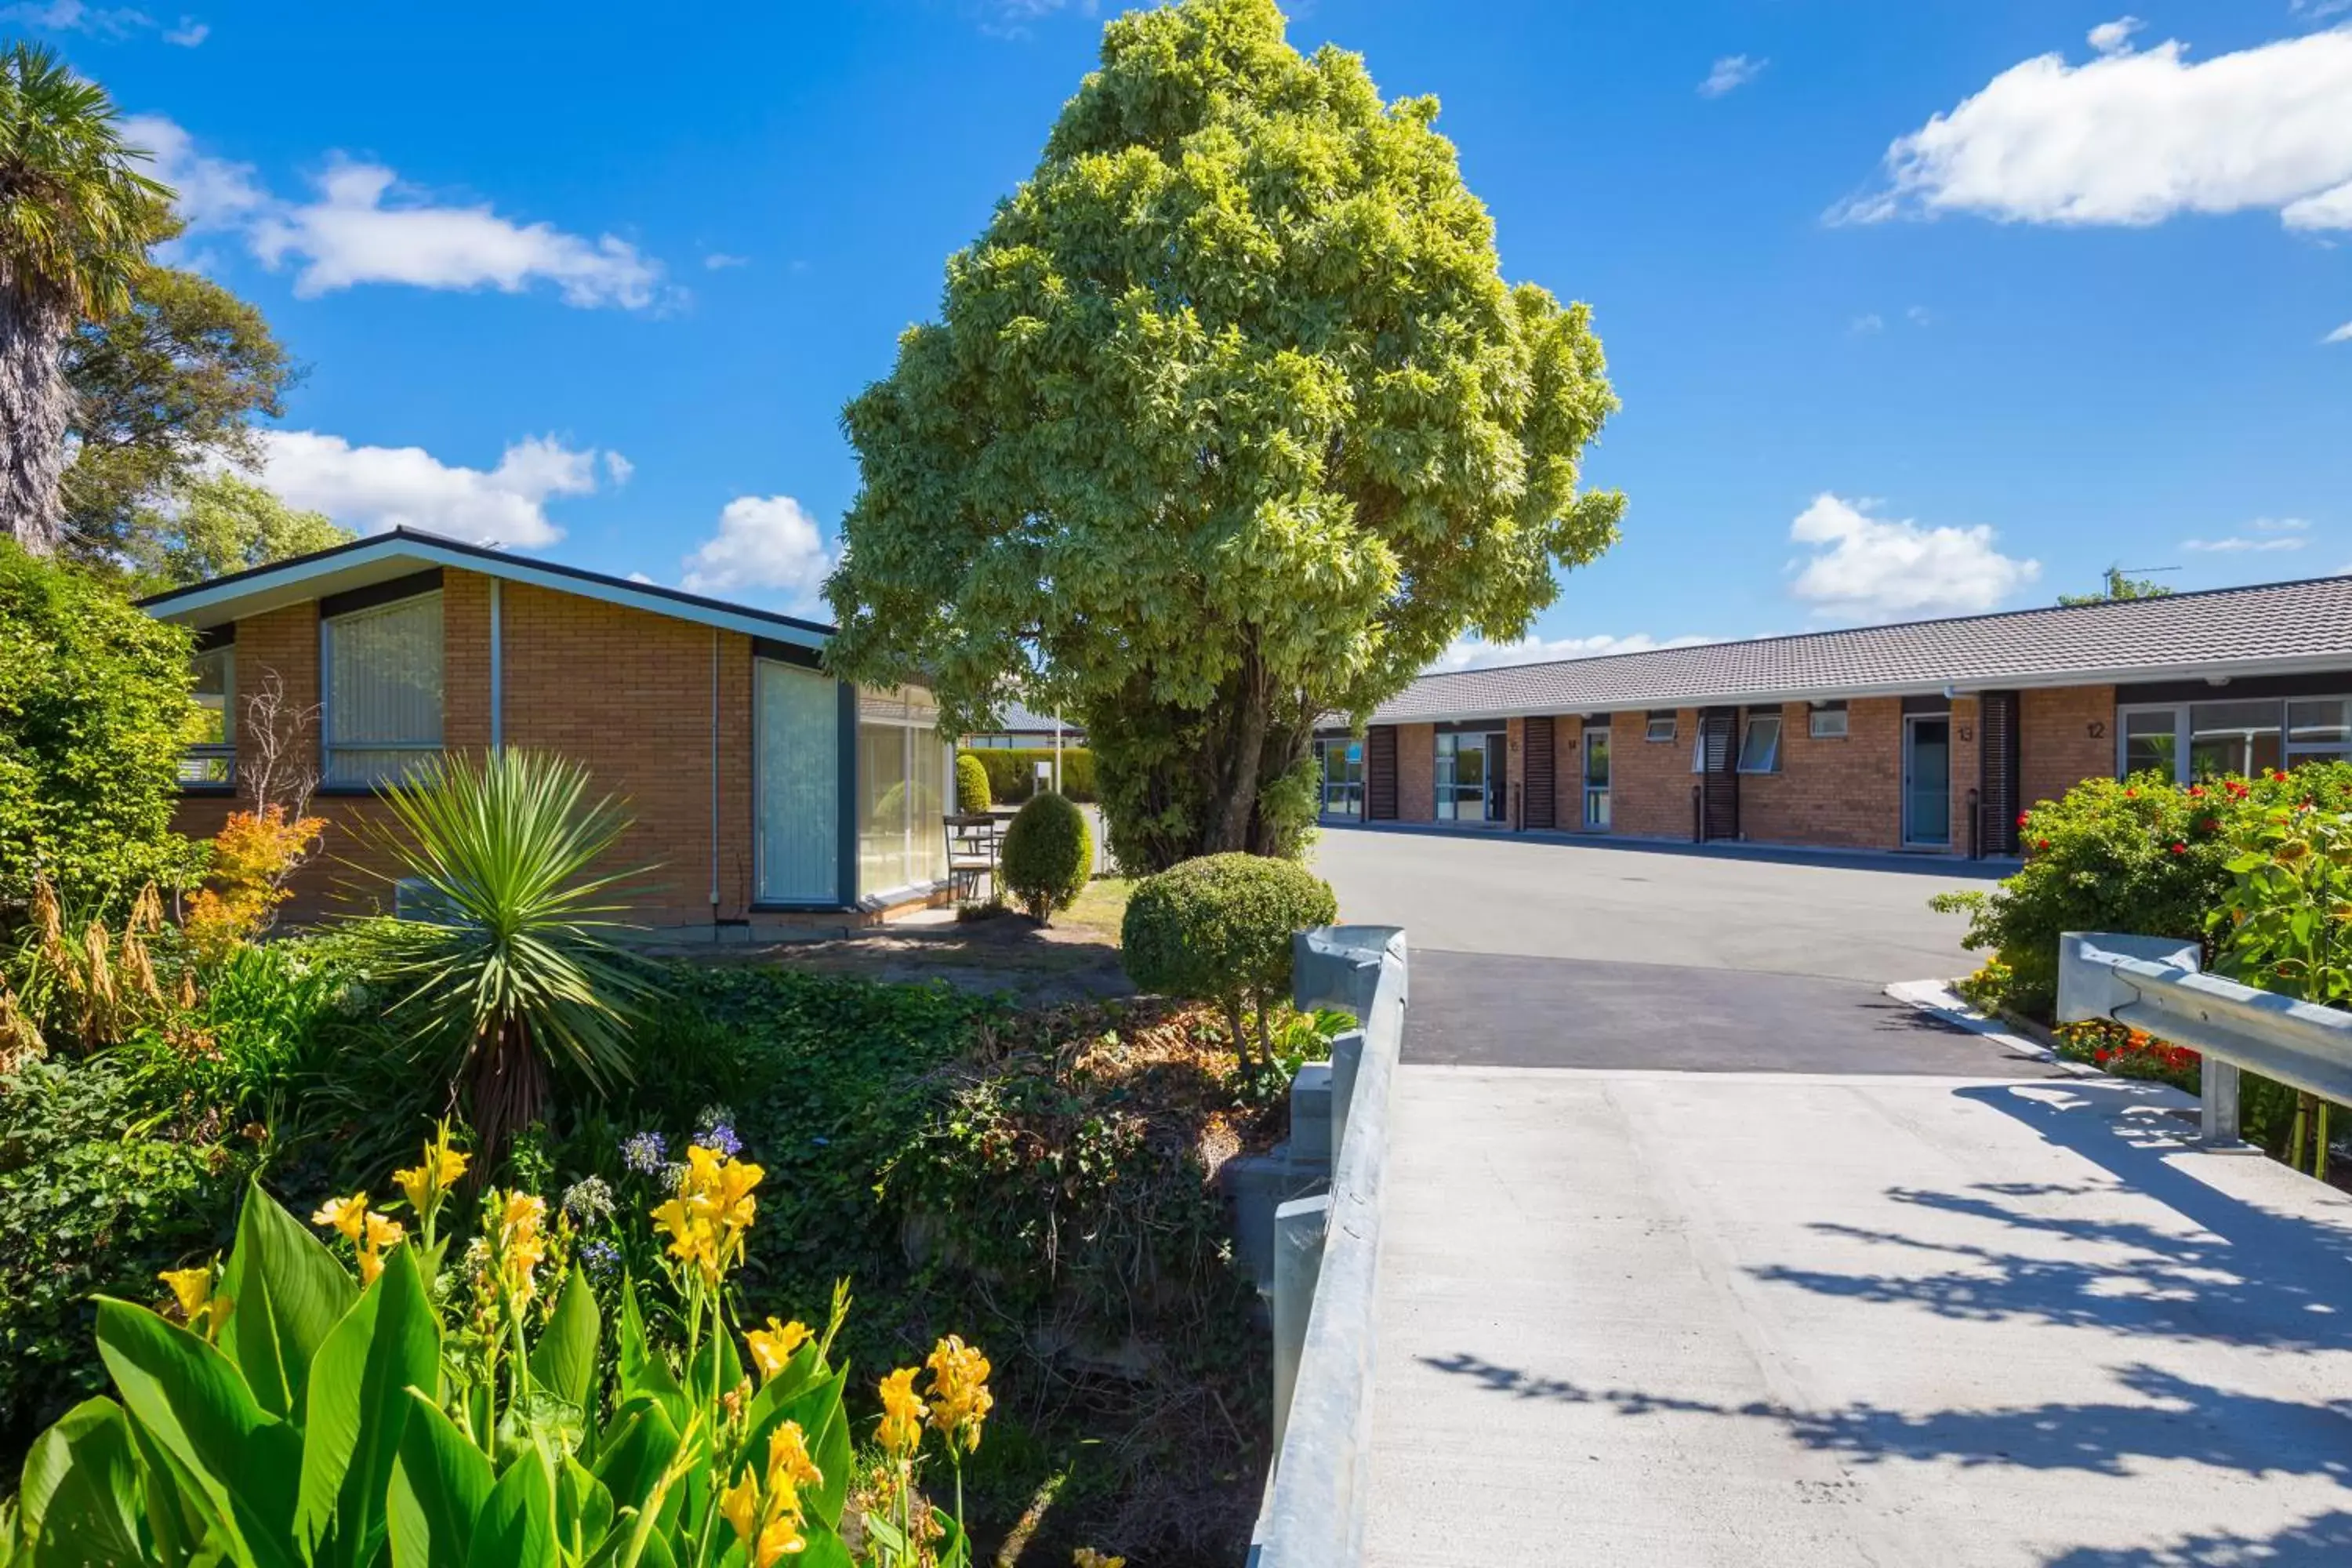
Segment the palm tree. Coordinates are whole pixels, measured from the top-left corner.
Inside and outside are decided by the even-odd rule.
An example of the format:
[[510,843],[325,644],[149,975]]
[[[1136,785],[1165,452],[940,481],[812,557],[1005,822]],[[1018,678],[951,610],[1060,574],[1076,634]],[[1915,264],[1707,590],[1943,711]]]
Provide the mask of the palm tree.
[[589,803],[587,769],[551,753],[501,750],[477,759],[436,758],[383,793],[389,821],[369,831],[414,882],[426,918],[372,918],[356,923],[352,936],[369,972],[394,986],[391,1016],[448,1055],[453,1100],[461,1100],[489,1165],[513,1131],[543,1116],[550,1094],[549,1055],[562,1057],[600,1091],[635,1078],[628,1034],[639,1010],[656,994],[646,969],[613,940],[625,926],[626,889],[641,873],[598,869],[632,823],[610,796]]
[[0,528],[29,552],[47,554],[58,544],[60,515],[58,484],[66,461],[64,441],[71,399],[61,368],[61,353],[78,322],[117,314],[128,307],[131,276],[167,222],[172,191],[133,167],[149,155],[121,141],[114,106],[102,89],[78,77],[47,50],[20,42],[0,54]]

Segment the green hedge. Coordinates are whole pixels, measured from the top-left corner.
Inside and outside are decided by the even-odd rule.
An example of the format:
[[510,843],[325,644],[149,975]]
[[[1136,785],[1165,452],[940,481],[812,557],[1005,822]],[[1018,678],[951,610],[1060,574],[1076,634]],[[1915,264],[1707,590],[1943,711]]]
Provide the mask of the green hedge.
[[[976,758],[986,773],[990,792],[995,805],[1019,805],[1035,794],[1034,768],[1040,761],[1051,766],[1055,753],[1048,748],[972,748],[961,752],[960,757]],[[1076,802],[1092,803],[1097,800],[1094,756],[1087,748],[1072,746],[1062,749],[1062,795]]]
[[1329,885],[1295,860],[1227,852],[1187,860],[1142,881],[1130,896],[1122,921],[1122,961],[1130,977],[1144,990],[1171,996],[1217,1003],[1224,1009],[1239,1051],[1246,1058],[1242,1014],[1245,1003],[1258,1009],[1262,1034],[1268,1005],[1286,1000],[1292,973],[1292,936],[1298,931],[1330,924],[1337,919],[1336,899]]
[[2121,781],[2092,780],[2074,786],[2059,802],[2042,801],[2022,816],[2019,829],[2024,866],[1991,890],[1938,894],[1933,906],[1970,916],[1965,944],[1994,957],[1977,988],[1989,1000],[2046,1021],[2054,1011],[2059,935],[2067,931],[2128,932],[2202,941],[2229,891],[2232,837],[2246,821],[2310,802],[2326,812],[2352,810],[2352,763],[2328,763],[2250,779],[2219,778],[2183,787],[2152,772]]
[[985,814],[992,809],[993,793],[991,780],[985,766],[972,752],[965,751],[956,758],[957,812],[963,815]]
[[1034,796],[1014,816],[1003,841],[999,877],[1015,904],[1042,923],[1074,902],[1090,880],[1093,857],[1091,836],[1084,813],[1065,797],[1048,792]]

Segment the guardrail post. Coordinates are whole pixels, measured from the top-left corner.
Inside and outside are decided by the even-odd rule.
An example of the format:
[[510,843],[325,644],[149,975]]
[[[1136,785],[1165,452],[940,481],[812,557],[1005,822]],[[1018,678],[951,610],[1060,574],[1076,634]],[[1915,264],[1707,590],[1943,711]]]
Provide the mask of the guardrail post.
[[1348,1119],[1365,1043],[1364,1032],[1360,1028],[1340,1033],[1332,1039],[1330,1063],[1330,1158],[1335,1171],[1345,1142]]
[[1274,1282],[1272,1302],[1274,1453],[1280,1454],[1319,1275],[1331,1205],[1328,1194],[1284,1203],[1275,1210]]
[[2225,1146],[2240,1142],[2241,1071],[2238,1067],[2208,1055],[2201,1058],[2200,1083],[2200,1140],[2208,1145]]

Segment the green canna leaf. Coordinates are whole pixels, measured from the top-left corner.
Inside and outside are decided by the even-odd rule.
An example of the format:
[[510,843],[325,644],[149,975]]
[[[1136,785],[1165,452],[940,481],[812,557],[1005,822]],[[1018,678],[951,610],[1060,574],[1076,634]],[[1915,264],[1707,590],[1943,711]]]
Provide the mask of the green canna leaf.
[[494,1488],[490,1461],[419,1388],[405,1392],[410,1405],[388,1490],[385,1516],[394,1568],[465,1568],[477,1518]]
[[535,1447],[522,1451],[496,1482],[476,1519],[467,1557],[467,1568],[554,1568],[557,1562],[553,1487],[545,1458]]
[[313,1363],[308,1381],[296,1535],[318,1568],[365,1568],[383,1542],[385,1497],[404,1424],[413,1407],[407,1389],[432,1386],[438,1374],[440,1331],[412,1248],[404,1244],[389,1251],[381,1276],[331,1332]]
[[320,1348],[359,1296],[354,1281],[322,1241],[256,1184],[250,1184],[239,1218],[236,1239],[219,1289],[234,1305],[219,1338],[221,1348],[238,1367],[260,1408],[273,1416],[291,1417],[301,1409],[309,1370]]
[[293,1568],[299,1560],[291,1535],[301,1455],[300,1434],[260,1408],[235,1365],[215,1347],[142,1307],[101,1296],[97,1300],[99,1348],[128,1415],[147,1431],[206,1502],[211,1522],[254,1568]]
[[142,1505],[138,1463],[129,1425],[120,1405],[101,1396],[79,1404],[37,1438],[27,1455],[20,1495],[18,1526],[24,1563],[36,1568],[142,1568],[152,1560],[142,1546],[141,1526]]
[[563,1286],[552,1316],[529,1359],[533,1383],[580,1409],[593,1426],[596,1362],[602,1324],[593,1291],[576,1264]]

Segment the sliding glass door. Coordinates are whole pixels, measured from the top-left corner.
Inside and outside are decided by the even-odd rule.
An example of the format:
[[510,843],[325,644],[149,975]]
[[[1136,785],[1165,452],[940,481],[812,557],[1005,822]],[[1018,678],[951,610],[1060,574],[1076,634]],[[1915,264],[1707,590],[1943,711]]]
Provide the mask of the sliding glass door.
[[1507,736],[1501,733],[1445,731],[1436,734],[1434,761],[1435,817],[1442,821],[1481,822],[1505,820],[1507,809],[1504,795]]

